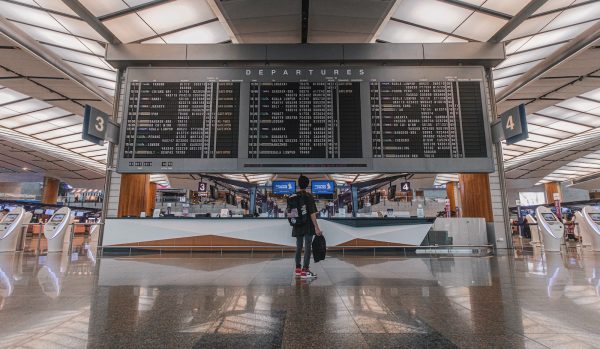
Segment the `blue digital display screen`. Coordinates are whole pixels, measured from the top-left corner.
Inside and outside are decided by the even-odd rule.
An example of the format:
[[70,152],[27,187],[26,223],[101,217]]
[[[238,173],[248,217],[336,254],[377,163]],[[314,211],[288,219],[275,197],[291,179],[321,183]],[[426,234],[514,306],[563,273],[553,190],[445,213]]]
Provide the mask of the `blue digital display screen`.
[[334,181],[324,180],[317,180],[311,182],[311,191],[312,193],[317,195],[322,194],[333,194],[335,190],[335,183]]
[[272,193],[276,195],[281,195],[294,194],[296,191],[296,182],[294,181],[273,181],[272,184]]

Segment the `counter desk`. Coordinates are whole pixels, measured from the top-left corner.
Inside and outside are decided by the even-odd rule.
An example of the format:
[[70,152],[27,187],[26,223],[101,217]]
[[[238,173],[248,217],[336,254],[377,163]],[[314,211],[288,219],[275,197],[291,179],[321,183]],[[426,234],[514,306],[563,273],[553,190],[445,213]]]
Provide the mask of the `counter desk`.
[[[296,241],[291,235],[291,227],[286,218],[240,217],[220,218],[198,217],[194,218],[180,217],[162,217],[160,218],[115,218],[106,220],[103,242],[104,247],[120,247],[146,249],[188,249],[224,248],[251,249],[263,247],[268,248],[279,248],[295,247]],[[337,217],[335,218],[319,219],[319,224],[327,240],[328,247],[412,246],[419,246],[434,223],[435,218],[379,218],[375,217],[347,218]]]

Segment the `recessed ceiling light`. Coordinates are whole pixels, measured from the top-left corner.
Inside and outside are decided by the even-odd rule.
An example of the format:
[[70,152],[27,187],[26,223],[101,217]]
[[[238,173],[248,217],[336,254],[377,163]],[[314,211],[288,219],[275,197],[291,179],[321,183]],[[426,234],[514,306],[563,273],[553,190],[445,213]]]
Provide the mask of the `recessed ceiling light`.
[[23,171],[27,171],[30,170],[26,167],[23,167],[22,169]]

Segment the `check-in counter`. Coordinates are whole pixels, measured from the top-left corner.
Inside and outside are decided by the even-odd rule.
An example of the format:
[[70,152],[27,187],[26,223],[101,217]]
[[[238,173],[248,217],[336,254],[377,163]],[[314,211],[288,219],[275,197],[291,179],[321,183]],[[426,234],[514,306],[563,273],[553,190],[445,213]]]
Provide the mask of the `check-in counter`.
[[[291,235],[291,227],[286,219],[282,218],[242,217],[218,218],[200,217],[196,218],[174,217],[162,217],[160,218],[118,218],[106,220],[103,241],[103,247],[151,249],[185,249],[228,248],[251,249],[263,247],[268,248],[294,248],[297,242]],[[434,222],[434,218],[380,218],[372,217],[350,218],[341,217],[335,218],[319,219],[319,225],[324,233],[329,247],[418,246],[422,243]]]

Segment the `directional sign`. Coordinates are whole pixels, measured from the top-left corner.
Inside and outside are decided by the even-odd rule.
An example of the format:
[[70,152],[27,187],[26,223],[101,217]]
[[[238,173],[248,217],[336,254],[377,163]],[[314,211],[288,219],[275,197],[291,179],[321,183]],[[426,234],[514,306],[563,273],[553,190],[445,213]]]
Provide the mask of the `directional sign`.
[[109,115],[99,110],[88,105],[85,106],[82,134],[82,139],[101,145],[103,145],[105,141],[109,141],[115,144],[118,144],[119,126],[111,121]]
[[206,182],[199,182],[198,187],[198,192],[202,193],[206,193],[208,188],[208,186]]
[[410,182],[403,182],[400,184],[400,188],[401,192],[409,192],[411,191],[411,187]]
[[105,139],[108,120],[108,115],[105,113],[86,104],[84,113],[83,130],[82,138],[89,141],[100,145],[104,145],[104,139]]
[[502,128],[504,137],[508,145],[513,144],[517,142],[528,138],[527,122],[526,118],[526,114],[524,104],[520,104],[520,105],[510,109],[500,115],[500,124]]

